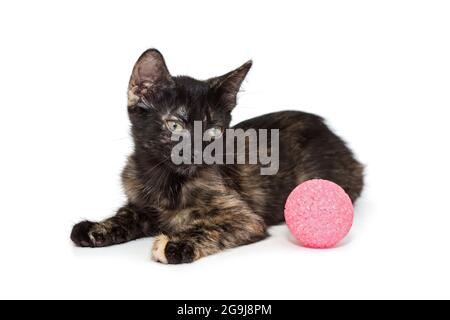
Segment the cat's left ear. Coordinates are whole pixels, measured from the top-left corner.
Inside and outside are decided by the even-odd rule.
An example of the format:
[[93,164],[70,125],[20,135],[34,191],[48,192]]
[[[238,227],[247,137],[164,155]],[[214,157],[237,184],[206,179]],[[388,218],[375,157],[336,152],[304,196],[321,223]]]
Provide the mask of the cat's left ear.
[[237,95],[245,78],[249,71],[251,67],[253,62],[250,60],[240,67],[222,76],[214,78],[208,80],[214,97],[214,103],[217,107],[224,108],[230,111],[236,106],[237,100]]

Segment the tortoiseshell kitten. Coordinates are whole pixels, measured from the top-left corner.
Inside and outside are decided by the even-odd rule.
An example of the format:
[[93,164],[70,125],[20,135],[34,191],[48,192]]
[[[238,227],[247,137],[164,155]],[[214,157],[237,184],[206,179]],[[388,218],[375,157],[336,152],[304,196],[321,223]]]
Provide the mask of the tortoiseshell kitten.
[[223,250],[256,242],[268,236],[266,227],[283,222],[284,203],[291,190],[301,182],[315,178],[327,179],[335,182],[344,188],[354,202],[363,189],[363,168],[343,142],[324,124],[323,119],[315,115],[294,111],[273,113],[245,121],[234,127],[245,129],[279,129],[279,172],[275,175],[260,175],[260,165],[174,165],[171,160],[171,151],[175,143],[170,138],[172,131],[180,126],[192,131],[194,121],[202,121],[204,130],[211,128],[222,130],[229,128],[231,116],[241,84],[252,65],[251,61],[231,72],[219,77],[203,81],[184,76],[172,77],[167,69],[163,56],[156,49],[149,49],[139,58],[133,70],[129,85],[128,109],[135,149],[122,174],[124,188],[129,202],[117,211],[116,215],[101,222],[84,221],[74,226],[70,237],[76,245],[84,247],[102,247],[122,243],[142,237],[156,236],[151,254],[156,261],[172,264],[188,263]]

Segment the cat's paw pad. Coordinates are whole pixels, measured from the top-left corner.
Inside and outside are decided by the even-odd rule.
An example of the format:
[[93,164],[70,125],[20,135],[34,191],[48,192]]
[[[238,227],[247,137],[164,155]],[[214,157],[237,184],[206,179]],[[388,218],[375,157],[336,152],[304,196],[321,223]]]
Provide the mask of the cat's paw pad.
[[189,263],[193,262],[195,257],[194,248],[189,242],[182,242],[184,241],[176,242],[171,241],[167,243],[165,250],[165,255],[167,260],[169,264],[176,264]]
[[194,261],[195,255],[193,246],[190,243],[181,241],[170,241],[169,237],[163,234],[155,237],[153,245],[152,254],[153,260],[166,264],[174,264],[189,263]]
[[92,238],[90,233],[93,228],[94,228],[95,224],[95,223],[88,221],[84,221],[75,225],[72,230],[71,235],[71,239],[74,243],[76,245],[80,247],[93,247],[93,245]]
[[95,223],[88,221],[84,221],[77,224],[73,227],[71,235],[71,239],[77,246],[82,247],[101,247],[107,245],[110,236],[107,229],[100,223]]
[[195,256],[194,251],[194,247],[190,243],[181,241],[171,241],[167,235],[161,234],[155,238],[154,243],[153,241],[152,258],[154,260],[166,264],[172,264],[189,263],[193,261]]

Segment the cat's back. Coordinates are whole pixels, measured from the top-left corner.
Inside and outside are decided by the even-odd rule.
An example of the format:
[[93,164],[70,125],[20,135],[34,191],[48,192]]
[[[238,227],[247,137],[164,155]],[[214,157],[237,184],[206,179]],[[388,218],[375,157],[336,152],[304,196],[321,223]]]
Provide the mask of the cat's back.
[[[283,221],[283,214],[284,204],[290,192],[299,184],[310,179],[326,179],[341,185],[354,201],[361,192],[363,184],[363,166],[354,158],[353,154],[344,141],[332,132],[325,123],[322,117],[313,114],[297,111],[284,111],[267,114],[250,119],[237,124],[232,128],[245,130],[254,129],[279,129],[278,156],[272,154],[272,161],[278,161],[279,169],[275,175],[261,175],[260,165],[234,165],[233,171],[239,172],[237,177],[241,193],[255,211],[264,217],[269,224],[274,224]],[[271,144],[267,147],[271,150]]]
[[301,124],[303,128],[305,128],[320,124],[323,124],[323,118],[319,116],[309,113],[298,111],[280,111],[282,112],[277,112],[266,114],[243,121],[235,125],[232,129],[241,129],[245,130],[252,129],[277,129],[282,130],[287,129],[293,126],[299,129]]

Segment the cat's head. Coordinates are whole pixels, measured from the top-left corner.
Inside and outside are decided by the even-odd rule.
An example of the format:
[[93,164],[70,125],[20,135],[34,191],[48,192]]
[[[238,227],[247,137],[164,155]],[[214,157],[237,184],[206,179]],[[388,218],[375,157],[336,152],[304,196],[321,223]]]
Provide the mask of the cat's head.
[[177,166],[171,160],[171,153],[177,142],[171,139],[174,133],[189,132],[193,137],[194,122],[201,121],[203,133],[219,138],[230,125],[231,113],[237,102],[237,95],[244,79],[252,65],[251,60],[237,69],[221,76],[202,81],[185,76],[172,76],[169,72],[162,54],[153,48],[143,53],[136,63],[133,69],[128,90],[128,110],[132,126],[132,132],[135,144],[136,152],[143,157],[147,157],[153,162],[158,161],[179,173],[187,175],[194,173],[199,166],[182,164]]

